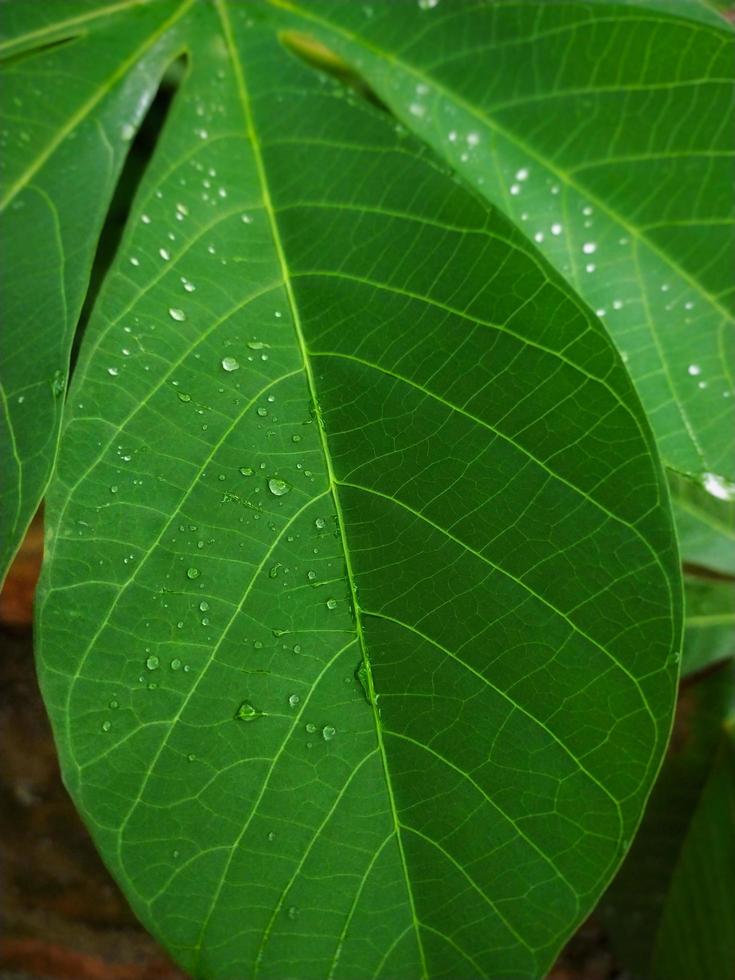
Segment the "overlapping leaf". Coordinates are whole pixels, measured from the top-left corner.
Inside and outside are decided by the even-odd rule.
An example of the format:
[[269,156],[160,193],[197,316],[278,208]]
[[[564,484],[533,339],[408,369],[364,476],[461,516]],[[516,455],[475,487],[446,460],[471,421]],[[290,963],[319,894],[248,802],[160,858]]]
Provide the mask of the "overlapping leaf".
[[625,357],[653,425],[665,461],[676,470],[723,482],[735,478],[735,400],[733,386],[733,202],[732,179],[733,33],[726,21],[701,3],[684,0],[653,2],[510,0],[481,4],[472,1],[348,4],[335,0],[268,0],[289,27],[313,35],[344,56],[406,124],[428,141],[464,178],[527,230],[530,237],[603,319]]
[[61,23],[46,30],[50,8],[42,3],[3,5],[4,28],[12,33],[0,42],[0,56],[3,60],[2,153],[0,160],[0,288],[3,300],[3,342],[0,351],[0,454],[4,474],[0,491],[0,581],[45,490],[55,457],[72,341],[86,290],[97,240],[125,153],[177,42],[176,25],[186,6],[167,0],[133,10],[128,2],[100,8],[100,4],[56,3],[53,8]]
[[[189,67],[86,333],[70,396],[48,511],[49,550],[38,609],[39,668],[69,787],[107,861],[141,918],[193,975],[209,977],[373,977],[542,976],[566,936],[593,905],[632,837],[667,737],[679,653],[679,587],[667,496],[648,425],[625,370],[599,322],[527,240],[389,118],[299,62],[253,5],[220,3],[117,10],[114,30],[101,20],[85,43],[128,45],[146,16],[171,18],[171,29],[145,28],[161,63],[185,47]],[[90,126],[97,127],[102,102],[90,104],[95,78],[87,81]],[[81,141],[79,168],[95,166],[94,150]],[[140,70],[119,61],[121,86]],[[120,103],[115,126],[127,125],[131,106]]]

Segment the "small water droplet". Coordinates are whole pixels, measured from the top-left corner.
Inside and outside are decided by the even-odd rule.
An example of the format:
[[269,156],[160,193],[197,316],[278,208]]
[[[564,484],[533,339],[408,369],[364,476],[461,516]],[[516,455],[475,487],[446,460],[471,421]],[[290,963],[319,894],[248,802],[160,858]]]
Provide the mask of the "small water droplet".
[[158,668],[160,663],[159,657],[156,655],[151,655],[146,658],[145,665],[148,670],[152,671]]
[[227,356],[222,358],[221,365],[223,369],[227,372],[232,372],[238,370],[240,366],[238,361],[235,357]]
[[238,708],[234,719],[246,722],[252,722],[262,715],[249,701],[243,701]]
[[160,257],[166,261],[170,260],[170,253],[167,249],[163,248],[159,248],[159,253]]
[[109,707],[114,710],[118,708],[119,707],[119,703],[116,699],[112,699],[109,703]]
[[239,473],[244,476],[249,477],[253,475],[254,471],[251,467],[239,467]]
[[176,321],[181,322],[186,319],[186,315],[182,309],[178,308],[169,308],[168,312],[169,312],[170,317]]
[[688,366],[688,374],[691,376],[698,376],[701,372],[701,367],[697,364],[693,363]]
[[194,580],[200,576],[200,570],[195,567],[191,567],[186,570],[187,579]]
[[305,725],[305,729],[307,733],[311,734],[315,733],[317,729],[315,724],[310,722]]
[[170,664],[170,668],[175,671],[178,671],[182,665],[182,661],[178,658],[173,658]]
[[337,606],[337,600],[333,598],[329,598],[326,602],[326,605],[329,610],[334,610]]
[[107,369],[107,373],[113,377],[118,376],[119,372],[119,368],[112,366],[114,367],[108,367]]
[[177,393],[179,401],[186,403],[191,401],[191,395],[185,392],[179,392]]
[[597,244],[593,242],[587,242],[582,245],[582,250],[584,254],[593,254],[597,249]]
[[336,734],[336,730],[333,726],[329,725],[325,725],[322,729],[322,737],[325,741],[329,741],[333,739]]
[[282,479],[273,477],[268,479],[267,483],[269,491],[275,496],[282,496],[288,493],[291,488],[289,484]]
[[723,477],[713,473],[708,472],[703,474],[703,484],[706,491],[711,495],[723,501],[735,501],[735,483],[728,481]]
[[101,730],[106,733],[110,731],[111,727],[111,721],[107,720],[103,722],[101,726]]
[[300,696],[294,693],[288,697],[288,702],[290,707],[295,708],[299,704],[300,700]]
[[320,530],[324,528],[326,524],[326,522],[324,518],[316,518],[314,524],[315,522],[315,527]]

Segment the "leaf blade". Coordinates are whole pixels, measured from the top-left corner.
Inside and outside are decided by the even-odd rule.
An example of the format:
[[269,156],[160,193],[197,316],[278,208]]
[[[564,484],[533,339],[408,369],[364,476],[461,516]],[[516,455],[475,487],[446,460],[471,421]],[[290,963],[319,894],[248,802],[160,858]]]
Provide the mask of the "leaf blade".
[[[241,66],[221,52],[228,39],[208,6],[197,7],[191,30],[192,69],[176,101],[84,342],[49,507],[53,535],[39,603],[39,666],[69,785],[107,861],[142,919],[188,969],[200,975],[311,975],[443,975],[541,972],[609,877],[637,820],[666,738],[676,673],[680,602],[671,524],[650,430],[620,361],[594,318],[524,240],[377,113],[307,71],[241,9],[223,5]],[[365,686],[353,676],[361,665],[355,615],[363,635]],[[247,84],[253,122],[249,127],[239,91]],[[477,839],[490,841],[487,852],[471,853]],[[121,360],[121,342],[136,352]]]

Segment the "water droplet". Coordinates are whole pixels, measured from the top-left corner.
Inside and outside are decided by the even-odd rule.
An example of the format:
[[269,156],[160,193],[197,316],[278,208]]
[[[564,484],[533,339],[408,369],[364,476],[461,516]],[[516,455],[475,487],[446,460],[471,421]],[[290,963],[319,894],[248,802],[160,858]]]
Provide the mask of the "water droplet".
[[122,126],[121,131],[121,138],[126,142],[131,140],[135,134],[135,128],[131,123],[127,123]]
[[118,492],[120,488],[116,485],[112,485],[110,488],[110,492],[114,494]]
[[305,725],[305,729],[307,733],[311,734],[315,733],[317,729],[315,724],[310,722]]
[[187,760],[188,762],[192,762],[196,760],[196,755],[193,753],[189,753],[187,756]]
[[563,230],[563,226],[559,223],[555,223],[551,225],[551,233],[555,236],[560,236]]
[[254,472],[252,468],[248,466],[249,467],[239,467],[239,471],[241,475],[248,477],[252,476]]
[[114,710],[118,708],[119,707],[119,703],[116,699],[112,699],[109,703],[109,707]]
[[[289,919],[293,921],[299,916],[299,911],[296,906],[290,906],[287,910],[287,914]],[[439,0],[419,0],[419,2],[431,2],[434,6]]]
[[324,518],[316,518],[314,524],[315,522],[315,527],[320,530],[324,528],[326,524],[326,522]]
[[169,308],[168,312],[171,318],[175,320],[180,322],[186,320],[186,315],[182,309],[176,308]]
[[333,726],[329,725],[325,725],[322,729],[322,737],[325,741],[329,741],[333,739],[336,734],[336,730]]
[[199,604],[199,610],[203,612],[206,612],[210,607],[209,603],[205,600],[202,600]]
[[582,245],[582,250],[584,254],[593,254],[597,249],[597,244],[593,242],[587,242]]
[[529,168],[523,167],[516,171],[515,175],[515,179],[519,181],[524,181],[528,178],[529,174]]
[[113,377],[118,376],[119,372],[119,368],[112,366],[114,367],[108,367],[107,369],[107,373]]
[[310,571],[307,571],[307,580],[311,582],[315,580],[317,576],[317,575],[316,571],[312,570],[308,570]]
[[287,482],[279,478],[272,477],[268,479],[267,483],[269,491],[276,496],[282,496],[288,493],[291,488]]
[[156,655],[151,655],[146,658],[145,664],[146,668],[151,671],[157,669],[160,663],[159,657]]
[[200,570],[195,567],[191,567],[186,570],[187,579],[194,580],[200,576]]
[[290,707],[295,708],[299,704],[300,700],[300,696],[294,693],[289,696],[288,701]]
[[235,715],[235,719],[246,722],[252,722],[262,715],[249,701],[243,701],[240,705]]
[[239,369],[240,366],[238,361],[235,357],[227,356],[222,358],[221,365],[223,369],[227,372],[233,372]]
[[191,401],[191,395],[185,392],[179,392],[177,393],[179,401],[186,403]]
[[267,840],[271,842],[275,840],[276,836],[275,832],[271,831],[270,830],[267,834]]
[[701,372],[701,367],[697,364],[693,363],[688,366],[688,374],[691,376],[698,376]]
[[174,658],[170,664],[170,668],[175,671],[179,670],[182,665],[182,661],[178,658]]
[[110,731],[111,727],[111,721],[107,720],[103,722],[101,726],[101,730],[106,733]]
[[518,196],[521,191],[521,185],[518,183],[514,183],[510,185],[510,192],[511,196]]
[[257,408],[256,412],[259,417],[263,417],[267,416],[268,412],[267,408],[265,406],[261,406]]
[[333,598],[329,598],[326,602],[326,605],[329,610],[334,610],[337,606],[337,600]]
[[252,340],[247,342],[247,347],[252,350],[261,350],[269,346],[261,341],[256,340]]
[[703,484],[706,491],[711,495],[723,501],[731,501],[735,500],[735,484],[716,474],[709,472],[703,474]]
[[159,248],[159,253],[160,257],[166,261],[170,260],[170,253],[167,249],[163,248]]

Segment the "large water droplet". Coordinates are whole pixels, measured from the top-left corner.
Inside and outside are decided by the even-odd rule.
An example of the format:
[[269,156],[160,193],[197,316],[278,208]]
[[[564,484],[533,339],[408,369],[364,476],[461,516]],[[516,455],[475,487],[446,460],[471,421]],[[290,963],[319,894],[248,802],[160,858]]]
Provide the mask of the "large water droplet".
[[146,668],[151,671],[157,669],[159,666],[160,661],[158,655],[151,655],[146,659],[145,664]]
[[232,372],[238,370],[240,366],[238,361],[235,357],[227,356],[222,358],[221,365],[223,369],[227,372]]
[[195,567],[191,567],[186,570],[187,579],[194,580],[200,576],[200,570]]
[[267,483],[269,491],[274,495],[279,497],[288,493],[291,489],[288,483],[282,479],[273,477],[268,479]]

